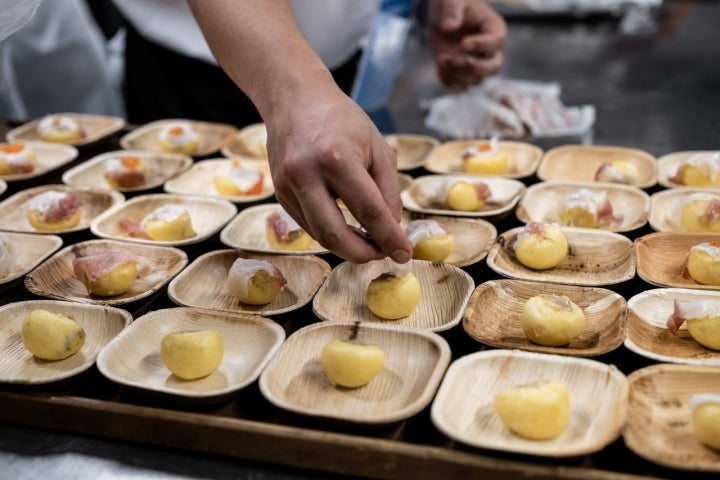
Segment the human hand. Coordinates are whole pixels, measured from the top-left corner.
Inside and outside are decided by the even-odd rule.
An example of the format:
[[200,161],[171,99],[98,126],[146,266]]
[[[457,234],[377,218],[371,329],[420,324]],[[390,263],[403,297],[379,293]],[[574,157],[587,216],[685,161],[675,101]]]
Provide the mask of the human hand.
[[[268,133],[268,151],[276,197],[290,215],[316,240],[327,249],[348,261],[363,262],[389,256],[396,262],[405,263],[411,258],[412,247],[398,223],[402,206],[398,190],[396,159],[395,153],[361,108],[335,86],[326,85],[319,88],[309,88],[289,101],[282,100],[276,103],[284,106],[264,118]],[[339,197],[369,235],[370,239],[348,226],[336,201]]]
[[503,18],[483,0],[430,0],[429,33],[439,78],[447,87],[457,90],[463,90],[479,83],[486,77],[499,73],[503,62],[503,51],[507,34],[507,26]]

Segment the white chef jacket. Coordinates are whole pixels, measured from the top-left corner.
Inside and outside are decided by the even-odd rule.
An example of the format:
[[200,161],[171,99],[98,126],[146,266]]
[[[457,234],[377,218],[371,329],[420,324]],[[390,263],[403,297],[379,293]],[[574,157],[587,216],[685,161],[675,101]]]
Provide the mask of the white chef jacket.
[[[293,9],[300,27],[310,44],[330,70],[343,64],[359,49],[362,41],[367,35],[375,13],[380,5],[381,0],[292,0]],[[212,63],[216,62],[185,0],[113,0],[118,8],[139,33],[148,39],[180,54]]]

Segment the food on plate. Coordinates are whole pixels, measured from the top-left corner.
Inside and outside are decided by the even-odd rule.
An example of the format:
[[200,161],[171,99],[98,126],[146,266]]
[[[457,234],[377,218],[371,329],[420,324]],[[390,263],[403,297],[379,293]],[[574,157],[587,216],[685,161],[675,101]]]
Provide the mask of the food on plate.
[[503,173],[507,170],[508,159],[506,153],[501,151],[498,146],[497,138],[494,137],[487,141],[483,141],[469,147],[462,152],[461,156],[464,171],[468,173],[487,175],[499,175]]
[[166,367],[176,376],[185,380],[193,380],[209,376],[218,368],[222,361],[224,354],[224,345],[220,333],[215,330],[198,330],[194,331],[178,331],[165,334],[161,341],[161,358]]
[[594,192],[584,187],[565,196],[561,203],[558,215],[560,223],[567,226],[590,228],[597,228],[606,225],[614,220],[612,203],[611,204],[605,191]]
[[711,241],[694,245],[690,250],[685,263],[684,267],[688,275],[699,284],[720,286],[720,241]]
[[720,300],[680,301],[675,300],[673,312],[669,317],[666,323],[667,328],[673,333],[677,332],[684,322],[686,323],[689,333],[696,342],[710,349],[716,350],[720,350]]
[[140,223],[140,228],[150,239],[158,241],[178,241],[193,237],[196,233],[193,228],[191,218],[186,207],[179,204],[167,204],[154,210],[144,217]]
[[494,408],[501,420],[511,431],[525,438],[536,440],[548,440],[556,437],[564,431],[569,421],[571,396],[568,387],[559,381],[540,381],[533,383],[525,384],[509,388],[498,392],[494,397]]
[[264,174],[251,165],[238,159],[233,159],[228,173],[224,175],[216,175],[213,180],[215,188],[221,195],[230,196],[259,195],[262,191],[264,180]]
[[585,324],[585,315],[578,305],[565,295],[553,294],[541,294],[529,298],[525,303],[521,315],[521,323],[524,332],[533,343],[546,346],[560,346],[567,345],[581,333]]
[[31,173],[37,168],[37,155],[34,149],[22,142],[10,142],[8,143],[0,143],[0,175],[14,175]]
[[683,202],[679,204],[680,211],[676,214],[675,218],[679,217],[682,224],[689,232],[720,232],[720,196],[709,193],[696,193],[691,195]]
[[637,166],[632,162],[625,160],[614,160],[609,162],[603,162],[597,170],[594,177],[595,181],[633,185],[639,182],[640,176],[640,172]]
[[699,393],[690,397],[689,404],[691,412],[693,429],[696,436],[703,444],[709,447],[720,451],[720,394],[706,393]]
[[268,242],[273,249],[298,251],[307,250],[313,242],[312,237],[305,232],[289,214],[283,210],[279,209],[274,211],[267,216],[265,220],[266,228],[266,238]]
[[440,222],[430,219],[417,219],[410,222],[406,228],[406,234],[413,247],[413,258],[435,262],[443,262],[451,253],[454,246],[454,235],[445,228]]
[[34,309],[23,320],[21,330],[22,343],[27,350],[38,358],[51,361],[65,359],[78,352],[85,343],[86,334],[83,328],[70,316],[43,309]]
[[89,293],[105,297],[116,296],[127,292],[133,285],[138,275],[138,265],[140,261],[139,257],[129,252],[122,250],[107,250],[103,249],[94,251],[84,256],[75,258],[72,263],[74,275],[87,289]]
[[148,172],[148,166],[140,157],[128,155],[109,159],[104,162],[104,178],[111,187],[116,188],[133,188],[140,187],[146,184]]
[[74,143],[83,139],[85,135],[84,131],[78,122],[70,116],[62,115],[47,115],[40,120],[37,127],[37,131],[40,137],[43,141],[59,143]]
[[371,312],[379,317],[390,320],[407,317],[414,311],[421,297],[421,286],[417,278],[410,270],[410,262],[402,265],[396,264],[392,270],[381,274],[369,282],[366,292],[366,303]]
[[281,271],[270,262],[254,259],[237,258],[229,270],[226,282],[227,287],[231,294],[243,303],[251,305],[265,305],[270,303],[276,298],[287,282]]
[[686,158],[679,166],[674,175],[668,179],[672,182],[678,184],[690,186],[709,186],[720,185],[720,151],[705,151],[695,153]]
[[348,388],[358,388],[367,384],[380,373],[385,363],[385,353],[379,346],[372,344],[363,344],[335,339],[327,343],[323,348],[321,354],[321,363],[328,379],[333,385]]
[[515,256],[520,263],[529,268],[537,270],[542,270],[555,267],[565,259],[569,250],[567,239],[560,226],[554,223],[530,222],[519,233],[512,247]]
[[490,189],[486,183],[482,182],[472,182],[461,180],[457,181],[452,181],[447,187],[445,191],[445,203],[449,209],[459,211],[476,211],[482,208],[491,194]]
[[172,152],[188,154],[193,154],[198,150],[199,144],[199,135],[195,128],[188,122],[184,121],[175,121],[168,123],[161,128],[158,134],[158,140],[161,151]]
[[9,275],[14,265],[13,257],[14,255],[13,248],[9,240],[6,235],[0,233],[0,279],[1,279]]
[[82,204],[78,198],[70,192],[55,190],[48,190],[31,198],[27,207],[27,219],[31,226],[39,231],[48,232],[53,232],[65,230],[73,228],[79,223],[82,212]]

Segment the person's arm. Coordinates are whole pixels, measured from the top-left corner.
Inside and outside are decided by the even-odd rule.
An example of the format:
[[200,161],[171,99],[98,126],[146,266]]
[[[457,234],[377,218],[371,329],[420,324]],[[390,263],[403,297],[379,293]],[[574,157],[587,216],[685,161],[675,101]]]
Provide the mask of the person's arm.
[[[354,262],[362,262],[387,256],[402,264],[410,259],[412,248],[399,224],[402,206],[398,189],[396,159],[393,151],[367,115],[337,87],[329,71],[305,39],[296,22],[289,2],[277,0],[188,0],[191,8],[218,62],[234,81],[255,103],[266,125],[268,133],[268,152],[277,199],[308,233],[326,248],[341,257]],[[347,225],[335,199],[340,198],[374,241],[370,242]]]

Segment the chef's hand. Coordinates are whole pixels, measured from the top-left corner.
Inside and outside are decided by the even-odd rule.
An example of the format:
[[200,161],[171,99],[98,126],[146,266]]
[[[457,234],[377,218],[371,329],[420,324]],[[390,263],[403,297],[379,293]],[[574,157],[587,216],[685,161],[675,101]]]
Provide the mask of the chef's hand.
[[486,77],[499,73],[503,62],[503,51],[507,34],[507,26],[503,18],[483,0],[431,0],[429,4],[429,32],[439,78],[447,87],[457,90],[463,90],[479,83]]
[[[276,105],[285,105],[264,118],[268,133],[268,153],[277,199],[294,219],[316,240],[328,250],[349,261],[362,262],[389,256],[396,262],[405,263],[411,258],[412,248],[399,223],[402,206],[399,194],[395,153],[363,110],[333,84],[327,82],[320,87],[306,90],[288,101],[279,100]],[[367,232],[371,240],[349,227],[336,201],[339,197]]]

